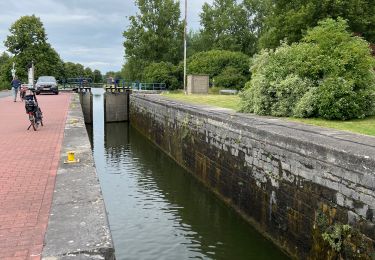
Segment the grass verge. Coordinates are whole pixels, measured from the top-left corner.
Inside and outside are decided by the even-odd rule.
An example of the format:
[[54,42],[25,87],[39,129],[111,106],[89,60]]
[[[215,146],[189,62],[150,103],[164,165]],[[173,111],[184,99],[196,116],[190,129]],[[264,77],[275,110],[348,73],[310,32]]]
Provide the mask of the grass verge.
[[203,104],[208,105],[225,108],[233,109],[237,111],[240,107],[240,98],[236,95],[185,95],[184,93],[178,92],[171,92],[169,93],[164,93],[163,95],[170,98],[190,103],[195,104]]
[[[334,120],[317,119],[313,118],[308,119],[292,118],[280,118],[280,119],[312,125],[341,130],[348,131],[356,133],[368,135],[375,136],[375,116],[374,116],[363,119],[357,119],[344,121]],[[163,94],[165,96],[174,99],[194,104],[202,104],[225,108],[233,109],[237,111],[240,109],[240,97],[237,95],[217,95],[213,94],[205,95],[185,95],[181,92],[172,92]]]
[[330,120],[314,118],[305,119],[297,118],[285,118],[285,120],[297,122],[318,126],[340,130],[348,131],[356,133],[368,135],[375,136],[375,116],[371,116],[364,119],[356,119],[343,121],[335,120]]

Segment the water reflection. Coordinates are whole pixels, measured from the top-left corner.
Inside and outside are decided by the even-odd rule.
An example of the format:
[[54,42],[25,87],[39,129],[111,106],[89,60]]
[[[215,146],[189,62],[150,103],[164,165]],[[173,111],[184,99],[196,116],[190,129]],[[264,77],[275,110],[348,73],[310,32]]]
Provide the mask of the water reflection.
[[287,258],[269,242],[257,233],[232,210],[221,202],[188,173],[126,123],[103,124],[102,96],[94,96],[94,156],[103,191],[115,246],[117,259],[278,259]]

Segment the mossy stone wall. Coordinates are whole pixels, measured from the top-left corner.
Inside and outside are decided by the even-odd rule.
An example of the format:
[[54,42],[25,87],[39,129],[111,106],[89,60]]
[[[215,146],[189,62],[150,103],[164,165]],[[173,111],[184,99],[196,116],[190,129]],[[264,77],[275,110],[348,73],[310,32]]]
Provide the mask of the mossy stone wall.
[[368,259],[375,256],[375,142],[374,138],[286,122],[272,118],[265,118],[235,113],[229,110],[189,105],[169,100],[157,95],[134,95],[130,96],[130,123],[196,177],[223,200],[268,237],[292,256],[298,258],[316,258],[329,259],[358,257]]

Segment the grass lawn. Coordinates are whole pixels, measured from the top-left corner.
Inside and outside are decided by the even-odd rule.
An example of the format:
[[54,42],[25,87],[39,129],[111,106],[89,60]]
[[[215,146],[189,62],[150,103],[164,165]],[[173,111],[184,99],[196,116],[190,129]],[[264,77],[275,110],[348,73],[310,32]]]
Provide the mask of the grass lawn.
[[[343,121],[334,120],[316,119],[283,118],[280,119],[291,121],[298,122],[307,124],[342,130],[363,134],[375,136],[375,116],[364,119],[359,119]],[[238,111],[240,107],[240,99],[238,95],[217,95],[213,94],[205,95],[185,95],[182,93],[165,93],[164,96],[174,99],[179,100],[190,103],[197,104],[204,104],[219,107],[233,109]]]
[[312,118],[310,119],[290,118],[285,119],[287,120],[298,122],[301,122],[307,124],[319,126],[341,130],[349,131],[351,132],[375,136],[375,116],[373,116],[363,119],[356,119],[343,121],[335,120],[329,120]]
[[233,109],[237,111],[241,107],[239,106],[240,102],[240,99],[238,95],[213,95],[215,94],[209,95],[186,95],[183,93],[164,93],[163,95],[170,98],[190,103],[197,104],[203,104],[208,105],[225,108]]

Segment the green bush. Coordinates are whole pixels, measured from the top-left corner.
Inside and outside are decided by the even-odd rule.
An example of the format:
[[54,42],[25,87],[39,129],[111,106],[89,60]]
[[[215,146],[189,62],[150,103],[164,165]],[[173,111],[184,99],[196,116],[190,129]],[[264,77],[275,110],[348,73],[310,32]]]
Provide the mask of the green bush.
[[214,81],[214,85],[217,86],[227,88],[231,88],[242,89],[248,79],[247,77],[243,75],[241,71],[240,72],[238,68],[231,67],[233,66],[229,66],[225,68],[224,68],[222,72],[220,74],[213,78]]
[[340,119],[361,118],[374,114],[375,98],[375,76],[374,71],[375,61],[370,53],[369,44],[364,40],[351,34],[347,30],[348,26],[346,21],[339,18],[338,20],[328,19],[320,22],[318,26],[310,30],[300,43],[295,43],[290,46],[284,43],[274,51],[270,50],[264,50],[259,54],[255,56],[251,63],[252,80],[247,83],[246,88],[241,94],[243,111],[264,115],[304,117],[321,117],[329,119]]
[[236,52],[220,50],[212,50],[210,51],[197,53],[190,57],[188,61],[188,73],[195,74],[208,74],[210,77],[211,83],[218,87],[231,88],[235,88],[239,89],[244,87],[245,83],[249,80],[250,76],[249,67],[249,57],[241,52]]
[[11,88],[11,86],[10,82],[0,81],[0,91],[2,90],[6,90]]
[[174,89],[178,89],[181,85],[178,79],[178,75],[177,67],[170,63],[165,62],[162,62],[158,63],[152,63],[150,64],[144,69],[143,74],[143,80],[149,83],[165,83],[168,89],[172,90]]

